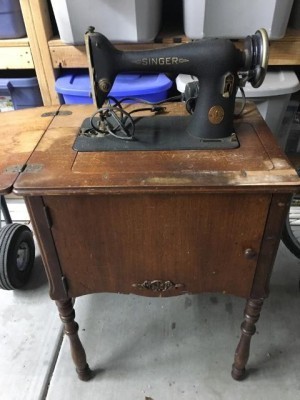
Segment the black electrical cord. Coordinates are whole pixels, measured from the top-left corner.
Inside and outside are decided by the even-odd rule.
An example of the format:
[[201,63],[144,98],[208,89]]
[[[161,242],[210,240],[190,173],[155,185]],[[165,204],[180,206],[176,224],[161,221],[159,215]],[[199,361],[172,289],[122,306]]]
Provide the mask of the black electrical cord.
[[[133,140],[134,136],[135,129],[135,125],[133,119],[130,114],[123,109],[117,106],[111,106],[107,107],[103,107],[97,110],[90,118],[90,122],[93,129],[97,132],[103,135],[106,134],[110,134],[118,139],[125,140]],[[95,119],[98,114],[100,119],[96,121]],[[121,113],[119,117],[117,113]]]
[[[162,112],[166,109],[160,105],[168,102],[180,100],[180,96],[174,96],[158,102],[151,102],[146,100],[133,97],[125,97],[119,100],[112,96],[107,97],[108,105],[97,110],[90,118],[90,122],[93,129],[102,135],[109,134],[118,139],[125,140],[134,140],[135,126],[135,122],[132,116],[132,114],[143,111],[148,111],[158,113]],[[149,107],[139,107],[129,112],[125,111],[122,105],[125,101],[133,101],[147,105]],[[95,119],[99,115],[98,121]]]
[[[107,97],[107,106],[99,108],[91,117],[90,122],[92,127],[95,131],[104,135],[111,135],[118,139],[125,140],[134,140],[135,128],[135,121],[132,116],[132,114],[143,111],[148,111],[158,113],[164,112],[165,108],[161,106],[167,102],[182,100],[180,95],[178,96],[174,96],[158,102],[151,102],[146,100],[128,96],[119,100],[112,96]],[[124,110],[122,103],[126,102],[131,101],[147,105],[143,107],[136,108],[128,112]],[[192,97],[186,100],[186,105],[187,111],[192,114],[193,112],[193,102],[195,102],[197,98]],[[240,116],[243,112],[245,107],[246,101],[245,93],[242,87],[240,87],[243,101],[241,109],[234,117]],[[100,116],[96,121],[96,116]]]
[[243,88],[244,87],[239,87],[240,90],[242,95],[242,104],[241,108],[239,112],[235,114],[234,115],[235,118],[239,117],[243,112],[245,108],[246,104],[246,97],[245,92]]

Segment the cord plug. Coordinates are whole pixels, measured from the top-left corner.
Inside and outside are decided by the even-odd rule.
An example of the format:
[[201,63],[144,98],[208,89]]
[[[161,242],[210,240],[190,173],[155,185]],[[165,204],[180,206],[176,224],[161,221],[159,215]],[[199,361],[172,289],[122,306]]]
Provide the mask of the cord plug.
[[156,113],[157,114],[161,114],[166,112],[166,107],[155,105],[157,106],[153,106],[151,110],[151,111]]

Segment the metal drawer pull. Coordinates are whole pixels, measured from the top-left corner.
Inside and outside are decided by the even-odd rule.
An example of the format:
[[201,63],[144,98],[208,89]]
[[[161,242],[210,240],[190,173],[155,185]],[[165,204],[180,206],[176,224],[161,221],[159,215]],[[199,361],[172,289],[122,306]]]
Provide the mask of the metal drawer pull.
[[174,284],[174,283],[170,281],[155,280],[151,281],[147,280],[142,283],[135,283],[131,285],[134,287],[140,289],[147,289],[149,290],[163,292],[171,289],[175,289],[180,288],[185,286],[182,284]]

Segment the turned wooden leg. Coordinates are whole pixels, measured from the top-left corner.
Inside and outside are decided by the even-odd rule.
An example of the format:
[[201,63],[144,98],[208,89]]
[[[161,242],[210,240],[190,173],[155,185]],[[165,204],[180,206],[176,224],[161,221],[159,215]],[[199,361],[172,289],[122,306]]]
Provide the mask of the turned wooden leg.
[[231,374],[234,379],[238,380],[242,380],[245,376],[245,367],[249,357],[249,354],[251,338],[254,334],[256,330],[255,323],[258,321],[263,303],[263,299],[249,299],[246,304],[244,315],[244,321],[241,326],[241,337],[235,353],[234,363],[232,367],[232,371]]
[[74,363],[76,367],[76,371],[80,380],[87,381],[92,377],[91,371],[86,361],[86,356],[85,351],[81,342],[78,335],[78,325],[75,320],[75,312],[71,298],[66,300],[56,301],[60,317],[64,325],[64,333],[69,337],[71,352]]

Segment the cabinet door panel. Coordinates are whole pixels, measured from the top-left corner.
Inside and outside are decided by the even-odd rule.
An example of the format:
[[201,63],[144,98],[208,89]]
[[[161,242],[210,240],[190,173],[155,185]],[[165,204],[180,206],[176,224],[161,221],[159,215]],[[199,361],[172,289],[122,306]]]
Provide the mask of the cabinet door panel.
[[[44,201],[50,212],[52,221],[52,232],[63,274],[67,279],[70,297],[95,292],[110,292],[133,293],[145,295],[173,295],[187,292],[192,293],[215,291],[224,292],[246,297],[250,294],[258,256],[269,207],[271,195],[255,194],[127,194],[129,195],[61,196],[46,196]],[[158,292],[154,290],[163,288],[168,290]],[[142,283],[150,288],[144,289]]]

